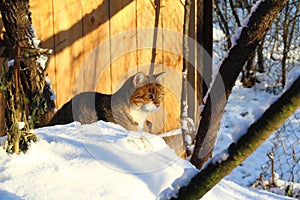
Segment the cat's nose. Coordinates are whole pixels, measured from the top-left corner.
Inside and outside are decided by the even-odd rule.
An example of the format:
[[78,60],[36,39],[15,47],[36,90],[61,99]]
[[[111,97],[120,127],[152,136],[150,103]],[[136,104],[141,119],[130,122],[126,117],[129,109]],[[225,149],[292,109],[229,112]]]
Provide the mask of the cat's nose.
[[158,108],[160,107],[160,104],[158,103],[153,104]]

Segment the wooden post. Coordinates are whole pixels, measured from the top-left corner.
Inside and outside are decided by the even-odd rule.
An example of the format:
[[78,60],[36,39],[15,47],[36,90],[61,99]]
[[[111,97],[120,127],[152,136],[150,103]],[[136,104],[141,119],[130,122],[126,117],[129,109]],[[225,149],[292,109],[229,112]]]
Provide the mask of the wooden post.
[[[198,69],[197,78],[197,97],[200,102],[198,103],[204,103],[200,101],[202,100],[206,94],[209,86],[212,80],[212,45],[213,39],[212,35],[213,19],[213,1],[209,0],[197,0],[197,25],[196,23],[197,29],[196,33],[197,35],[197,41],[202,48],[197,50],[197,65]],[[209,58],[205,57],[209,54]],[[206,53],[203,52],[205,49]],[[205,76],[205,81],[204,79]]]

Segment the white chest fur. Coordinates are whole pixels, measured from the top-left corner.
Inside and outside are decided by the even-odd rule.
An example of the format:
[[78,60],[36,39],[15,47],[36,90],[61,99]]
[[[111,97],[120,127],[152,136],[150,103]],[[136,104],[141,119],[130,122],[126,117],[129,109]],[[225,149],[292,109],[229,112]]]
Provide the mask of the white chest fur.
[[141,110],[140,109],[130,108],[130,114],[134,121],[138,123],[138,130],[141,131],[143,130],[145,121],[148,114],[148,113]]

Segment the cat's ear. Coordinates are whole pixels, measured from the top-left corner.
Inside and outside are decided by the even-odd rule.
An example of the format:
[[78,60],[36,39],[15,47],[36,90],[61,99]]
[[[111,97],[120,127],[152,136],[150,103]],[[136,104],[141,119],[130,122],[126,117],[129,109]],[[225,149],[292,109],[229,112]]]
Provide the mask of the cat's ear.
[[164,77],[165,72],[163,72],[153,75],[154,79],[156,83],[161,83],[162,81],[163,75]]
[[139,87],[145,84],[148,80],[148,79],[144,73],[143,72],[139,72],[134,76],[133,81],[134,88],[135,87]]

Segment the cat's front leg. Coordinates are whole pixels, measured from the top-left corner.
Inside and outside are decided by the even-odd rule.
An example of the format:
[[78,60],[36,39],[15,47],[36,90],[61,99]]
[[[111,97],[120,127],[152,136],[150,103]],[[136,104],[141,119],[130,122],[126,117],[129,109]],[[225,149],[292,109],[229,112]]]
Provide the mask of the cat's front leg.
[[116,123],[119,124],[125,128],[125,129],[135,131],[139,131],[139,124],[133,120],[133,119],[129,113],[130,112],[129,107],[125,106],[122,106],[121,109],[115,109],[116,111],[114,113],[114,118]]

